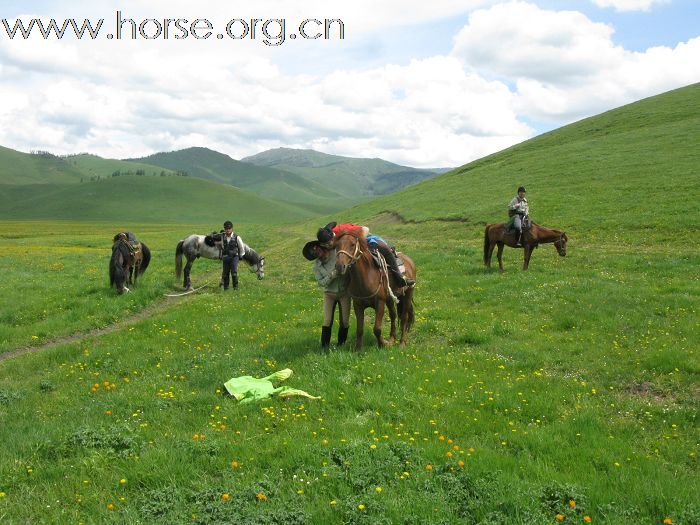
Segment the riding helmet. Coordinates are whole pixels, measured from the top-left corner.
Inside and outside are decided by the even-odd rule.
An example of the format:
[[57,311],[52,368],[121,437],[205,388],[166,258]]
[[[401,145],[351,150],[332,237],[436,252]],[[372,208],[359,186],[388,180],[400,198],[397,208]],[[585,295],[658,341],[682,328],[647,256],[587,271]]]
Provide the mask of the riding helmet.
[[522,192],[525,193],[526,191],[526,189],[522,186],[520,186],[517,191],[518,193]]
[[223,225],[225,229],[234,227],[231,221],[227,220],[228,221],[225,221]]

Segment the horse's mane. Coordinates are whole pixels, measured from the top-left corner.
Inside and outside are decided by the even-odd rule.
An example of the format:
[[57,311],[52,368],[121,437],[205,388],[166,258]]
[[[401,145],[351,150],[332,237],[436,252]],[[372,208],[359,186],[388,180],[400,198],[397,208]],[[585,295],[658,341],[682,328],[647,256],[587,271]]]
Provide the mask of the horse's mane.
[[[116,242],[113,246],[109,269],[110,281],[110,287],[117,281],[122,282],[126,277],[126,272],[119,260],[120,254],[124,261],[129,259],[129,251],[127,246],[122,242]],[[115,239],[116,241],[120,234],[116,235]]]

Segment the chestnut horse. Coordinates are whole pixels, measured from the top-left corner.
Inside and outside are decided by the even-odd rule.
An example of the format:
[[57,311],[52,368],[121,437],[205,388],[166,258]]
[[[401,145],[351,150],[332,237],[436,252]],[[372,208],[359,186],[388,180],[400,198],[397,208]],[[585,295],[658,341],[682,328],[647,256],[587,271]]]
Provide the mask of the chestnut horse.
[[[523,229],[521,242],[524,250],[524,259],[523,270],[527,270],[532,252],[539,244],[548,243],[553,243],[560,256],[565,256],[568,239],[565,232],[559,230],[546,228],[532,222],[529,229]],[[516,248],[517,233],[507,233],[505,223],[486,225],[484,239],[484,263],[487,267],[491,267],[491,259],[494,248],[497,244],[498,248],[497,256],[500,271],[503,271],[502,254],[504,245]]]
[[[380,347],[396,341],[396,328],[397,306],[389,293],[388,286],[392,285],[393,294],[399,299],[398,312],[401,324],[401,333],[400,344],[405,347],[407,333],[414,323],[415,318],[412,287],[398,287],[390,270],[379,268],[375,263],[366,240],[353,232],[341,232],[333,238],[333,245],[336,249],[336,269],[341,276],[349,273],[348,291],[352,298],[357,324],[355,350],[361,351],[363,343],[364,321],[364,312],[367,307],[375,308],[375,320],[373,332]],[[406,254],[398,253],[404,263],[406,277],[415,280],[416,272],[414,262]],[[391,325],[389,340],[385,340],[382,336],[381,329],[385,306],[389,311]]]

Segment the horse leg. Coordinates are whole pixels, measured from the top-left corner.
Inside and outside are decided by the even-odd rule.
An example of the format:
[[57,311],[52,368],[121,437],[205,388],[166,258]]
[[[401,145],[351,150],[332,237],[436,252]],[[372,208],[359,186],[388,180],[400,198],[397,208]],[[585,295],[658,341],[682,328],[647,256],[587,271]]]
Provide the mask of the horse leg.
[[139,263],[136,263],[134,267],[132,268],[133,274],[133,287],[136,288],[137,286],[137,282],[140,265]]
[[194,261],[194,259],[190,259],[188,256],[187,261],[187,262],[184,269],[184,276],[183,287],[187,290],[191,289],[190,271]]
[[486,265],[489,269],[491,266],[492,256],[494,249],[496,245],[495,243],[489,242],[489,245],[487,251],[487,258]]
[[385,306],[385,301],[379,300],[375,310],[375,321],[373,331],[374,334],[377,339],[378,345],[379,347],[383,347],[387,344],[386,340],[382,336],[382,324]]
[[356,334],[355,351],[358,352],[362,350],[363,342],[364,320],[364,306],[359,305],[357,301],[354,301],[354,308],[356,319]]
[[502,242],[497,242],[498,246],[497,257],[499,264],[499,272],[503,272],[502,254],[503,254],[504,243]]
[[[389,340],[386,342],[389,344],[393,344],[396,340],[396,335],[397,329],[396,325],[397,313],[396,305],[393,301],[389,301],[387,304],[390,320],[390,333]],[[406,293],[401,300],[405,300],[407,293]]]

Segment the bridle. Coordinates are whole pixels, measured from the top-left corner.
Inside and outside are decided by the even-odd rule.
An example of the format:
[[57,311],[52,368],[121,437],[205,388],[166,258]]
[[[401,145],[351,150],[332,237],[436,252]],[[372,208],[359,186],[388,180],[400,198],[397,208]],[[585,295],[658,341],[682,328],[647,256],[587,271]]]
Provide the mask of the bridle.
[[360,248],[360,244],[358,240],[355,245],[355,249],[353,255],[344,250],[336,250],[336,254],[345,254],[350,258],[350,262],[346,266],[350,267],[361,257],[363,253]]

